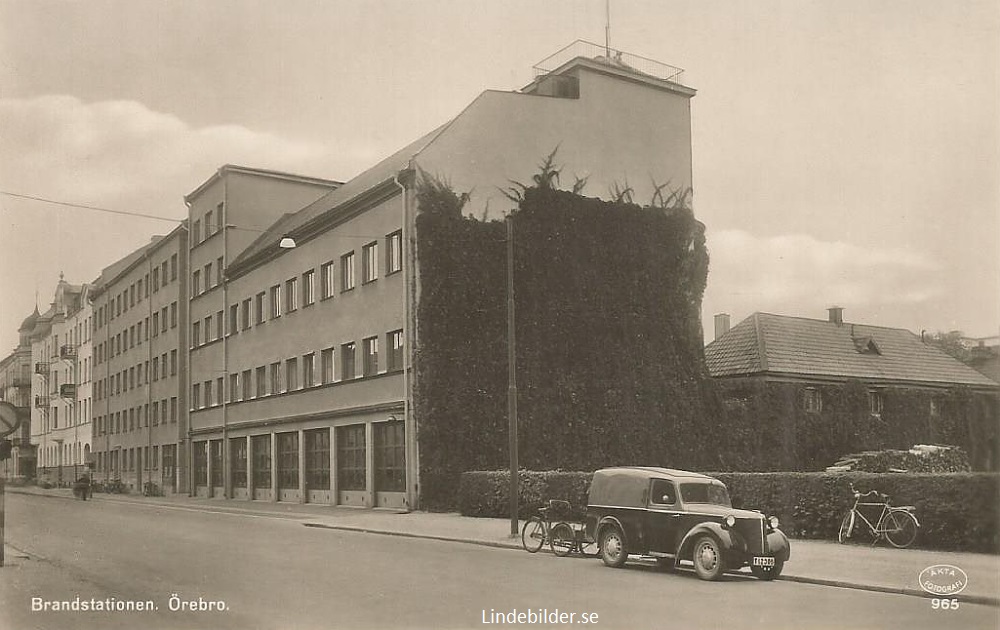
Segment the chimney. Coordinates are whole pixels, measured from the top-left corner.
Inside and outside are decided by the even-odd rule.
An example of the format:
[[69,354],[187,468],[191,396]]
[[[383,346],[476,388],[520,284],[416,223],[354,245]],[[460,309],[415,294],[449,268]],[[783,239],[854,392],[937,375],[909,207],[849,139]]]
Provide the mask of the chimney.
[[714,316],[715,332],[714,338],[717,340],[730,330],[730,315],[726,313],[721,313]]
[[843,307],[835,306],[827,308],[829,315],[828,321],[835,324],[839,326],[843,324]]

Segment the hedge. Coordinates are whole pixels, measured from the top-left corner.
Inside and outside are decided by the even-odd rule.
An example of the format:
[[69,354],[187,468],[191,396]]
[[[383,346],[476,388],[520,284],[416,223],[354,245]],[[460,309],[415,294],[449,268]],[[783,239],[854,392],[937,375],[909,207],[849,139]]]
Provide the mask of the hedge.
[[[906,474],[844,473],[706,473],[726,483],[735,507],[758,510],[778,516],[786,533],[794,538],[835,540],[841,520],[854,501],[848,486],[851,482],[861,491],[878,490],[889,495],[893,505],[913,505],[921,526],[915,546],[930,549],[1000,553],[1000,473]],[[571,502],[579,519],[584,514],[592,472],[521,471],[519,517],[526,518],[549,499],[563,499]],[[509,516],[508,471],[476,471],[462,474],[458,485],[457,507],[464,516],[503,518]]]

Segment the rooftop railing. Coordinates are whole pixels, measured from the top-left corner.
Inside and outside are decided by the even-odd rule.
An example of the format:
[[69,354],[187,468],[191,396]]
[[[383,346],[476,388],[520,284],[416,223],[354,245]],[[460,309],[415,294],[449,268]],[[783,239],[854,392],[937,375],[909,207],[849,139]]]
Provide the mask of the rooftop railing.
[[577,40],[533,66],[536,77],[552,72],[573,59],[580,57],[624,71],[673,83],[680,83],[680,76],[685,70],[651,59],[582,40]]

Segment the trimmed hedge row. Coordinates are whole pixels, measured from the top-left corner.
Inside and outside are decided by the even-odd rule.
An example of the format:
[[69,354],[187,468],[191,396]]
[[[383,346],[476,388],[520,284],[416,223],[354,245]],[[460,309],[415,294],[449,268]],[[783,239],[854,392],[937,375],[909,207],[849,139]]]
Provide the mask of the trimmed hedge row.
[[[841,519],[853,503],[849,483],[862,491],[877,490],[888,494],[895,505],[913,505],[921,526],[916,545],[921,548],[1000,553],[1000,473],[913,474],[839,473],[708,473],[726,483],[735,507],[758,510],[778,516],[786,533],[791,537],[835,540]],[[520,517],[525,518],[549,499],[570,500],[578,518],[584,514],[592,472],[520,471]],[[509,475],[507,471],[476,471],[462,474],[458,485],[457,506],[462,515],[500,518],[509,516]]]

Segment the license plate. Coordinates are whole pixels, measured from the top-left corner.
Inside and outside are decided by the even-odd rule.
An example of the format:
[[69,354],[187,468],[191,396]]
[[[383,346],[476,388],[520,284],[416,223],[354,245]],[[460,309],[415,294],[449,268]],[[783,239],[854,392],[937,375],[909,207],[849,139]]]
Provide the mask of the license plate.
[[752,557],[752,566],[763,567],[775,567],[775,557]]

